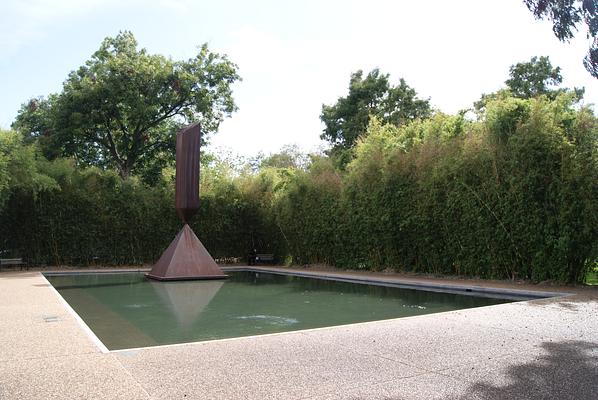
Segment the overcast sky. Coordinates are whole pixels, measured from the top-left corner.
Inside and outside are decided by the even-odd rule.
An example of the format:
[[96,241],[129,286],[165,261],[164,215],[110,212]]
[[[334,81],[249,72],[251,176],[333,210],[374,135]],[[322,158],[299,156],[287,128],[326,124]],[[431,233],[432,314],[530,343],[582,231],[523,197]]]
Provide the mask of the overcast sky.
[[376,67],[390,75],[394,84],[402,77],[437,109],[450,113],[469,107],[482,93],[494,91],[503,86],[510,64],[547,54],[554,65],[561,66],[566,86],[586,86],[586,103],[598,103],[598,80],[591,78],[581,63],[589,44],[582,31],[571,44],[562,44],[553,36],[550,23],[535,20],[521,0],[437,0],[419,1],[379,0],[358,1],[338,0],[269,1],[133,0],[1,0],[0,27],[0,127],[8,129],[22,103],[33,97],[59,91],[68,73],[84,63],[107,36],[114,36],[121,30],[132,30],[142,48],[178,59],[193,57],[201,43],[207,43],[212,51],[226,54],[238,65],[243,81],[235,85],[233,92],[240,110],[221,125],[220,131],[211,139],[212,149],[228,149],[245,156],[276,151],[285,144],[297,144],[306,151],[316,150],[323,143],[318,139],[323,127],[319,119],[322,103],[329,104],[347,93],[350,73],[360,69],[368,71]]

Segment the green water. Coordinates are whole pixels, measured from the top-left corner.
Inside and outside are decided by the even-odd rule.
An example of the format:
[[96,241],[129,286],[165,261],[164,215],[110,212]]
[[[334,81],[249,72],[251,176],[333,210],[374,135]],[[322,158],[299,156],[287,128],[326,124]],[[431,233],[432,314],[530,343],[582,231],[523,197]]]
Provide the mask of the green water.
[[60,275],[46,277],[105,345],[109,350],[264,334],[410,316],[504,303],[510,301],[496,299],[386,287],[254,272],[231,272],[229,280],[207,281],[160,282],[148,280],[140,273]]

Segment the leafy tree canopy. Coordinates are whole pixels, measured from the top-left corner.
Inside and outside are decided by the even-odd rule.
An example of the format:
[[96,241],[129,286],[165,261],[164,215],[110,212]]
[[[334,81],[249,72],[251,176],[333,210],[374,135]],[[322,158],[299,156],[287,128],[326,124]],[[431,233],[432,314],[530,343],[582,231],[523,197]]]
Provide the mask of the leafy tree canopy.
[[0,130],[0,212],[11,193],[18,191],[27,193],[34,197],[43,191],[57,189],[58,185],[56,181],[47,175],[48,170],[53,168],[53,163],[48,161],[43,157],[39,153],[38,147],[34,144],[27,145],[22,143],[23,141],[22,137],[15,132]]
[[490,94],[483,94],[478,102],[475,103],[475,107],[478,111],[484,108],[488,101],[498,99],[503,99],[511,96],[523,99],[528,99],[543,95],[553,100],[560,94],[564,93],[568,93],[578,100],[582,99],[585,91],[583,88],[575,88],[571,89],[559,87],[563,80],[560,66],[553,67],[548,56],[544,56],[538,57],[534,56],[527,62],[521,62],[511,66],[509,72],[509,77],[505,82],[506,88]]
[[330,142],[335,150],[344,150],[351,149],[360,135],[366,132],[370,117],[374,116],[384,123],[390,123],[398,126],[415,119],[428,117],[431,113],[431,108],[428,99],[419,99],[415,90],[406,84],[402,78],[397,86],[390,85],[389,75],[381,73],[378,69],[374,69],[364,77],[363,71],[359,70],[351,75],[349,86],[349,94],[345,97],[340,97],[334,105],[323,105],[320,118],[325,125],[321,138]]
[[306,169],[309,163],[309,156],[301,151],[297,145],[286,145],[277,153],[271,154],[260,161],[260,168],[268,168],[266,167],[279,168]]
[[561,69],[558,66],[553,68],[551,63],[548,57],[532,57],[530,61],[515,64],[510,67],[510,78],[504,81],[515,97],[524,98],[532,98],[538,95],[547,94],[554,88],[562,83]]
[[598,0],[524,0],[524,3],[537,19],[547,19],[553,23],[553,31],[555,35],[559,40],[567,42],[574,37],[579,25],[583,19],[588,28],[588,38],[591,42],[588,53],[584,59],[584,66],[592,76],[598,79]]
[[203,45],[195,57],[184,61],[174,61],[161,55],[150,54],[144,49],[140,49],[132,33],[127,31],[104,40],[99,48],[85,64],[69,74],[60,93],[32,100],[22,106],[13,125],[29,139],[38,139],[47,157],[63,156],[74,157],[80,165],[94,165],[104,168],[115,168],[123,179],[137,171],[149,179],[159,176],[162,168],[174,159],[174,134],[181,125],[200,121],[204,134],[215,132],[225,116],[229,116],[236,108],[232,95],[231,85],[239,78],[236,65],[223,56],[209,51],[207,45]]

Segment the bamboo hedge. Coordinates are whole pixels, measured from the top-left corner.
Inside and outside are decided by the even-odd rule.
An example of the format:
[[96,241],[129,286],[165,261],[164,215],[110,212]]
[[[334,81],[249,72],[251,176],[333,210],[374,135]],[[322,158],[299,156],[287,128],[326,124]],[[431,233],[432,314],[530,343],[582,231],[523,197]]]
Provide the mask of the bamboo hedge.
[[[203,181],[201,208],[191,226],[215,258],[245,257],[250,249],[276,254],[278,261],[299,264],[323,263],[343,268],[378,270],[385,269],[496,278],[518,278],[539,281],[579,282],[598,259],[598,124],[591,109],[573,106],[572,99],[564,95],[554,100],[505,98],[489,102],[477,119],[441,114],[400,127],[382,124],[374,119],[353,150],[353,158],[345,170],[337,170],[335,161],[325,156],[314,157],[308,169],[266,167],[239,175],[213,174],[211,182]],[[173,184],[168,179],[152,187],[132,178],[123,182],[116,174],[94,169],[77,169],[69,159],[49,162],[5,132],[0,148],[0,248],[38,265],[71,264],[82,265],[152,263],[181,227],[173,208]]]

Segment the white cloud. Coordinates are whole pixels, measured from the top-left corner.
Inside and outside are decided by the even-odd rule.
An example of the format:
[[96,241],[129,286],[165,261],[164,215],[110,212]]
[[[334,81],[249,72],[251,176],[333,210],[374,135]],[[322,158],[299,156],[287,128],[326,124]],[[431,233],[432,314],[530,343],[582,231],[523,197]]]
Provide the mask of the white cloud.
[[224,50],[240,67],[240,73],[244,80],[235,91],[240,110],[232,119],[224,122],[220,132],[213,140],[214,146],[228,146],[244,154],[253,154],[260,150],[274,151],[286,143],[300,143],[304,148],[311,149],[318,145],[322,127],[319,121],[320,105],[332,103],[340,96],[346,95],[350,73],[360,69],[367,71],[377,67],[390,74],[393,83],[402,77],[424,97],[430,97],[433,105],[444,111],[453,113],[470,106],[482,93],[494,91],[503,86],[510,64],[528,60],[535,55],[549,55],[554,65],[562,66],[567,86],[587,86],[587,97],[590,102],[597,100],[596,84],[583,68],[581,61],[586,50],[583,37],[570,44],[562,44],[553,36],[548,23],[536,21],[520,0],[497,2],[473,0],[451,2],[441,1],[407,3],[372,0],[366,4],[351,3],[340,17],[344,21],[329,21],[340,31],[317,38],[312,35],[283,36],[255,26],[247,26],[232,34],[228,45]]

